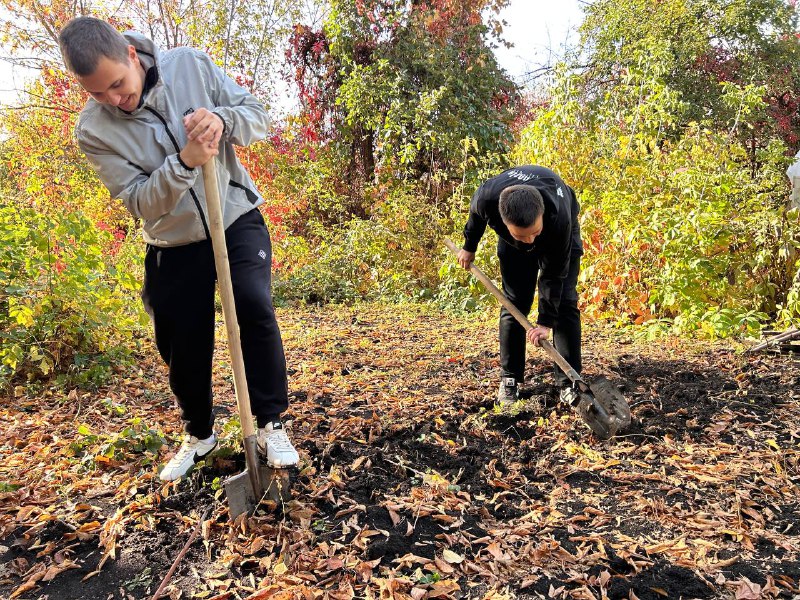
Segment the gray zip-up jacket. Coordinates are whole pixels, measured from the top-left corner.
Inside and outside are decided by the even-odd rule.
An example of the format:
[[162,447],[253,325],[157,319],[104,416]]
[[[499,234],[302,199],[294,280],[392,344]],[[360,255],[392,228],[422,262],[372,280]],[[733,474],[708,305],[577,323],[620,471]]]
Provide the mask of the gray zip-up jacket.
[[184,116],[202,107],[214,112],[224,120],[224,130],[216,163],[225,228],[264,200],[235,154],[233,144],[246,146],[265,137],[270,120],[263,105],[251,94],[237,85],[203,52],[183,47],[159,53],[152,42],[140,34],[130,32],[124,35],[135,48],[151,82],[155,80],[139,107],[131,113],[90,99],[82,111],[75,131],[79,146],[113,197],[121,199],[131,214],[143,221],[143,236],[147,243],[160,247],[177,246],[208,239],[208,216],[201,168],[187,169],[179,162],[178,153],[187,141],[183,123]]

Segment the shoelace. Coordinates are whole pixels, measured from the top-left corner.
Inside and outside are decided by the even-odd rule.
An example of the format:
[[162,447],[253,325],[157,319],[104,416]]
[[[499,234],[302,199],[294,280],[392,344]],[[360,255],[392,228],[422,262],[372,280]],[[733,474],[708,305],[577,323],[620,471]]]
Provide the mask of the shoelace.
[[269,433],[268,438],[268,442],[278,451],[290,451],[295,449],[284,430],[276,430]]
[[185,439],[181,447],[177,453],[174,460],[182,462],[187,456],[196,451],[196,447],[199,440],[196,438],[190,437]]

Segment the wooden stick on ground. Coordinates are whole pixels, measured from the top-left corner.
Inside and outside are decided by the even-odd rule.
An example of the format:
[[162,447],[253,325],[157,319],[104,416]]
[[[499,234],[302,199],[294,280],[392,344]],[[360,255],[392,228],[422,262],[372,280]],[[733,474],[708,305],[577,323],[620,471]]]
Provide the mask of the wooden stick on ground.
[[193,544],[201,528],[202,524],[207,518],[210,508],[208,508],[198,522],[188,540],[179,553],[153,596],[152,596],[151,600],[158,600],[162,595],[171,578],[180,562],[188,551],[189,547]]

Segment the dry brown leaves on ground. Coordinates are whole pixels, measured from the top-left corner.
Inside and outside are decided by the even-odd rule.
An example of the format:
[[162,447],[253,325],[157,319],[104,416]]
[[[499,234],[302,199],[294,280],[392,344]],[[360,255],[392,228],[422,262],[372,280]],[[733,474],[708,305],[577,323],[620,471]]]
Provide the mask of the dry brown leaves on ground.
[[157,478],[158,467],[179,442],[181,428],[168,391],[164,368],[149,356],[139,369],[97,393],[18,390],[0,405],[0,596],[12,598],[150,598],[206,509],[211,513],[167,589],[169,598],[331,598],[421,599],[430,598],[732,598],[791,598],[800,593],[800,511],[798,507],[800,438],[799,361],[775,354],[745,356],[722,344],[691,349],[681,341],[639,342],[589,323],[585,328],[585,377],[606,375],[623,389],[635,415],[631,430],[609,441],[597,440],[569,409],[557,403],[549,364],[537,350],[529,351],[529,384],[519,405],[503,413],[493,410],[498,364],[495,318],[458,317],[422,307],[356,307],[280,310],[290,372],[291,407],[286,419],[302,458],[289,503],[277,507],[264,504],[255,515],[230,522],[219,482],[242,468],[227,353],[220,351],[215,382],[221,450],[183,483],[164,485]]

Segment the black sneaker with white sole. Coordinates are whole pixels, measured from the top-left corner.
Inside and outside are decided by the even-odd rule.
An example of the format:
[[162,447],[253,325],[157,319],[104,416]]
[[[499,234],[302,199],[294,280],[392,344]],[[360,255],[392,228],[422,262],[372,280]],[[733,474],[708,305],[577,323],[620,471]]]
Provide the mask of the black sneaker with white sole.
[[502,377],[498,391],[497,400],[498,404],[503,405],[511,404],[519,400],[519,388],[515,378],[511,377]]

